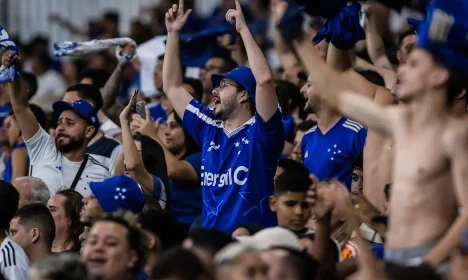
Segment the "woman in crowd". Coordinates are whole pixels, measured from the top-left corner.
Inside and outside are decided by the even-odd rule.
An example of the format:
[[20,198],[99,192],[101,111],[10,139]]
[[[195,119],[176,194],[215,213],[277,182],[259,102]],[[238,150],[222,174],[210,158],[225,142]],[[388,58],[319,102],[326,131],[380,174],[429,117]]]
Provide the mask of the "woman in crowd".
[[160,144],[163,149],[169,178],[169,185],[171,197],[170,204],[172,213],[178,222],[183,226],[183,230],[187,232],[194,221],[201,214],[202,208],[202,203],[200,183],[201,165],[201,152],[198,145],[187,131],[182,128],[182,119],[173,111],[168,117],[165,130],[165,139],[164,143],[158,136],[159,122],[154,125],[150,119],[144,119],[138,115],[133,115],[132,127],[137,131],[154,139]]
[[148,150],[142,151],[143,147],[144,148],[149,146],[145,144],[152,139],[139,140],[142,139],[138,137],[134,138],[130,129],[130,120],[135,108],[137,93],[135,93],[132,97],[129,103],[122,112],[120,116],[120,120],[122,131],[122,141],[124,149],[123,156],[126,175],[132,177],[142,188],[146,193],[152,195],[159,203],[162,209],[166,209],[167,199],[167,190],[163,181],[156,174],[160,176],[167,176],[165,171],[163,168],[165,164],[159,164],[161,160],[165,160],[162,151],[161,156],[157,156],[148,158],[148,155],[161,149],[158,145],[150,145]]
[[85,227],[80,222],[80,213],[83,207],[82,196],[81,194],[73,190],[63,190],[58,192],[48,200],[47,206],[53,217],[56,229],[55,238],[52,245],[52,252],[58,253],[68,251],[79,253],[80,247],[81,249],[79,238]]

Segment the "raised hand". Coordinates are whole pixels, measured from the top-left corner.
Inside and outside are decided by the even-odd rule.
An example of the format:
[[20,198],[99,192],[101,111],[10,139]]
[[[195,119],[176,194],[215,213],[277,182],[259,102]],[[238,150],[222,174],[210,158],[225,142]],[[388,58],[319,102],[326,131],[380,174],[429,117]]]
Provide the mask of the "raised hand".
[[232,24],[235,24],[237,32],[241,32],[243,29],[247,28],[247,26],[244,15],[242,11],[241,6],[239,2],[239,0],[233,0],[235,1],[236,9],[229,9],[226,14],[226,20]]
[[168,10],[165,15],[165,19],[166,27],[168,32],[178,32],[182,29],[186,22],[188,17],[192,11],[191,9],[184,13],[184,4],[183,0],[179,0],[179,5],[175,4]]
[[2,61],[2,66],[5,68],[7,68],[16,63],[18,57],[15,55],[10,51],[6,51],[2,56],[1,63]]
[[309,189],[307,193],[307,198],[306,200],[309,204],[311,208],[312,213],[317,219],[321,219],[333,210],[334,205],[331,193],[334,189],[330,188],[327,182],[320,182],[314,175],[310,175],[310,177],[312,184]]
[[122,124],[128,125],[129,120],[131,116],[134,112],[135,105],[136,103],[136,99],[138,94],[138,90],[135,90],[128,104],[122,111],[119,117],[121,124],[124,125]]
[[139,132],[143,135],[149,136],[152,135],[157,135],[158,131],[159,125],[161,118],[160,118],[155,122],[152,121],[150,112],[148,106],[149,105],[145,105],[146,117],[146,119],[142,118],[139,114],[134,114],[132,118],[131,126],[135,131]]

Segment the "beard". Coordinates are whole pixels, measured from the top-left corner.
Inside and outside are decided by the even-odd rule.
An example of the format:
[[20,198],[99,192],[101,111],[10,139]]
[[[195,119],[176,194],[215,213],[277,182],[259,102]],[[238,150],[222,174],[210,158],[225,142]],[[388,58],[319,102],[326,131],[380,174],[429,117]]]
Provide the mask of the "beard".
[[216,110],[216,106],[215,105],[214,113],[214,117],[220,120],[225,121],[233,116],[233,113],[236,107],[236,96],[234,93],[231,98],[225,101],[221,101],[219,110]]
[[310,97],[306,104],[306,106],[304,109],[304,111],[308,114],[316,114],[320,112],[322,101],[321,97],[317,96],[313,96],[315,97]]
[[[72,137],[64,134],[60,133],[56,135],[55,140],[56,147],[58,151],[62,153],[66,153],[77,150],[81,148],[84,142],[84,136],[80,135],[76,137]],[[61,143],[59,142],[60,138],[68,138],[69,142],[65,144],[66,143]]]

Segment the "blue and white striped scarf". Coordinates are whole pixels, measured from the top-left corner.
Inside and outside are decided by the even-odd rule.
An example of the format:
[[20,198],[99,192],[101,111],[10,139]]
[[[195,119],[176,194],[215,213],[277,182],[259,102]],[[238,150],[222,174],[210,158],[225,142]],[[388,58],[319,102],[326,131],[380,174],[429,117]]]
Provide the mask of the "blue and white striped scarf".
[[[6,30],[1,26],[0,27],[0,48],[6,51],[10,51],[15,55],[19,54],[18,53],[18,48],[12,40]],[[16,65],[13,65],[7,68],[2,65],[0,68],[0,83],[4,83],[13,81],[14,80],[19,77],[19,71],[16,69]]]
[[120,55],[121,52],[124,46],[129,43],[136,45],[135,41],[130,38],[113,38],[115,39],[94,40],[83,42],[70,41],[58,42],[54,43],[54,55],[59,57],[64,56],[82,56],[87,54],[94,53],[104,50],[117,45],[116,52],[116,56],[119,61],[120,62],[133,60],[136,57],[128,54],[124,56]]

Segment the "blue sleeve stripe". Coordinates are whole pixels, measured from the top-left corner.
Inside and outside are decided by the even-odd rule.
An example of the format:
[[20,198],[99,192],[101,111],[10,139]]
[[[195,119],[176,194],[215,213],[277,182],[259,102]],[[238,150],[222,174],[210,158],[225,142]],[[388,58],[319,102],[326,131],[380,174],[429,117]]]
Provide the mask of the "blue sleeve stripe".
[[186,109],[187,110],[198,117],[200,119],[206,123],[213,126],[221,128],[222,127],[221,123],[220,123],[215,120],[204,114],[196,107],[189,103]]

